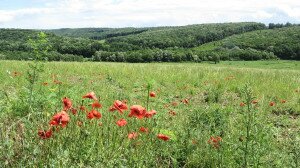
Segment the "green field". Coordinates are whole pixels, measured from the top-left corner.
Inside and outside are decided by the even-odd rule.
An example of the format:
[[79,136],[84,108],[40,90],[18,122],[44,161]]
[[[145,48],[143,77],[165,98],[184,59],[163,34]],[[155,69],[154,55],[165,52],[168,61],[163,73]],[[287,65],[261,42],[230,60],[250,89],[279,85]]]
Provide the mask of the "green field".
[[[15,61],[0,61],[0,167],[279,167],[300,167],[300,62],[292,61],[260,61],[254,62],[240,61],[236,62],[226,61],[219,64],[205,63],[148,63],[150,64],[71,62],[50,62],[44,63],[44,71],[39,73],[39,78],[32,84],[27,74],[29,62]],[[50,127],[49,122],[56,113],[62,111],[63,105],[62,100],[65,96],[72,100],[73,108],[77,108],[77,114],[73,115],[71,111],[67,111],[70,119],[66,127]],[[150,110],[155,109],[158,113],[151,118],[138,119],[128,116],[131,105],[140,105]],[[91,104],[95,101],[81,98],[87,93],[94,91],[103,107],[97,110],[102,114],[101,118],[88,119],[87,116],[91,110]],[[123,114],[109,111],[115,100],[126,100],[128,108]],[[52,129],[53,135],[49,138],[43,139],[38,135],[38,131]],[[115,123],[122,118],[127,121],[127,125],[120,127]],[[156,136],[161,133],[171,139],[164,141]],[[127,135],[134,132],[138,137],[131,139]],[[155,92],[157,97],[149,97],[149,91]],[[81,104],[86,107],[87,111],[79,111]],[[139,131],[141,127],[147,128],[148,132]]]

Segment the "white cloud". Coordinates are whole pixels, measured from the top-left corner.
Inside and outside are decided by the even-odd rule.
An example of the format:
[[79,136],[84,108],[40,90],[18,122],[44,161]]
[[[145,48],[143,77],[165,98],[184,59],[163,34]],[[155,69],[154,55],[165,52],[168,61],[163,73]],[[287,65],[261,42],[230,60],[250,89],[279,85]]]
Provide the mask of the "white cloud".
[[59,0],[52,1],[50,0],[45,0],[45,6],[38,8],[38,7],[9,10],[0,10],[0,27],[44,28],[75,27],[121,27],[136,26],[140,27],[147,26],[174,25],[180,25],[204,23],[215,22],[236,22],[243,21],[272,22],[277,22],[287,21],[300,23],[300,1],[296,0],[244,0],[246,1],[238,0]]

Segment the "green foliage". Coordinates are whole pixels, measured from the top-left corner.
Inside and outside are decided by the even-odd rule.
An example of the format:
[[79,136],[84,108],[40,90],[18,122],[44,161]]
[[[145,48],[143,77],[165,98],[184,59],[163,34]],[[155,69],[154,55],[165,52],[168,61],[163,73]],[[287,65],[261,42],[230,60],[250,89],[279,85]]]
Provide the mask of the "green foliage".
[[[34,40],[38,39],[38,31],[32,30],[6,29],[0,29],[0,52],[5,54],[0,58],[14,60],[32,60],[37,54],[47,58],[51,61],[82,61],[84,57],[86,60],[116,62],[179,62],[190,61],[194,62],[209,61],[216,63],[220,60],[252,60],[285,59],[300,60],[300,55],[299,35],[300,27],[292,24],[280,25],[269,25],[269,30],[264,24],[251,22],[239,23],[205,24],[183,26],[140,28],[119,28],[121,29],[99,28],[67,29],[48,30],[42,35],[47,37],[47,41],[39,41],[40,46],[34,46],[28,42],[28,38]],[[43,48],[48,51],[47,55],[38,52],[37,48]]]
[[48,52],[51,48],[51,46],[48,41],[47,36],[44,32],[40,32],[36,40],[30,39],[28,41],[29,47],[30,45],[32,52],[33,50],[34,58],[32,59],[37,60],[45,60]]
[[238,35],[234,35],[217,42],[208,43],[202,46],[194,48],[195,51],[204,51],[209,52],[214,51],[221,48],[225,53],[229,54],[231,59],[239,58],[243,60],[250,60],[271,59],[277,56],[277,57],[281,59],[285,59],[300,60],[300,47],[299,42],[300,26],[290,26],[288,27],[275,29],[261,30],[250,32],[245,33]]
[[[266,27],[262,24],[258,23],[225,23],[223,24],[205,24],[184,26],[174,27],[163,27],[155,29],[151,29],[136,35],[130,35],[122,37],[118,37],[106,39],[110,46],[119,45],[116,51],[126,51],[129,49],[125,46],[129,44],[133,45],[140,49],[154,48],[158,48],[162,49],[172,47],[178,47],[189,48],[197,46],[209,42],[222,39],[228,36],[242,33],[255,30],[263,29]],[[126,44],[124,47],[120,46],[120,43]]]

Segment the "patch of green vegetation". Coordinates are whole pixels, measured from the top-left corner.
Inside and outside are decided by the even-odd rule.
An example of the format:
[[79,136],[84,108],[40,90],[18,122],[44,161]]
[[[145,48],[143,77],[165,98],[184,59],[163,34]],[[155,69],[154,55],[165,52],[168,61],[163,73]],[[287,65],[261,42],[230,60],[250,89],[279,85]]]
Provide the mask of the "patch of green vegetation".
[[247,50],[251,49],[253,50],[269,52],[274,54],[281,59],[285,59],[300,60],[300,45],[299,41],[300,37],[300,26],[291,26],[293,27],[288,27],[276,29],[260,30],[245,33],[231,36],[216,42],[207,43],[198,47],[194,48],[195,51],[222,52],[229,53],[229,55],[240,50]]
[[[32,86],[32,100],[29,105],[27,100],[29,92],[27,88],[29,77],[25,72],[29,69],[28,62],[16,61],[0,61],[0,130],[0,158],[2,167],[34,167],[38,166],[71,167],[247,167],[255,166],[260,167],[299,167],[300,125],[300,89],[299,85],[300,73],[296,67],[300,63],[289,61],[257,61],[223,62],[219,64],[199,63],[151,63],[147,64],[72,62],[48,62],[44,64],[44,72],[40,73],[36,82]],[[77,114],[73,115],[72,111],[68,110],[69,121],[66,127],[50,128],[49,121],[53,120],[52,116],[63,109],[62,99],[66,97],[71,99],[73,108],[77,109]],[[148,111],[154,109],[158,113],[151,118],[137,119],[128,116],[132,105],[150,106]],[[97,110],[102,114],[102,118],[98,119],[94,118],[90,120],[86,117],[92,109],[91,104],[95,101],[90,99],[82,99],[82,96],[91,91],[95,92],[103,108]],[[126,100],[129,109],[122,114],[117,111],[109,112],[115,100]],[[45,139],[43,133],[38,130],[53,130],[53,135]],[[127,125],[120,127],[115,123],[122,118],[126,119]],[[164,134],[171,139],[164,141],[158,138],[158,134]],[[133,132],[137,133],[136,139],[129,139],[128,135]],[[148,97],[149,89],[156,93],[156,97]],[[149,129],[148,133],[139,131],[141,126]],[[80,105],[85,105],[87,111],[80,110]],[[60,123],[66,119],[58,118]]]

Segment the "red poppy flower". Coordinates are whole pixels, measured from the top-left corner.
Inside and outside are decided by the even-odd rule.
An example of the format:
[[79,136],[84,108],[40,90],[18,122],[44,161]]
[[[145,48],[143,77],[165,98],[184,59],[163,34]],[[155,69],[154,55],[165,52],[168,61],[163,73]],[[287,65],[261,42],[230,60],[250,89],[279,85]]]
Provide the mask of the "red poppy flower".
[[286,103],[286,100],[282,99],[284,100],[281,100],[281,103]]
[[101,108],[103,106],[97,101],[95,101],[92,105],[93,108]]
[[189,104],[189,100],[187,99],[183,99],[182,102],[184,104]]
[[145,117],[147,118],[151,118],[156,114],[158,113],[154,110],[152,110],[150,111],[145,113]]
[[167,141],[171,138],[169,136],[162,134],[158,134],[157,137],[158,138],[165,141]]
[[92,111],[88,113],[87,114],[87,118],[89,119],[93,119],[94,117],[94,115]]
[[140,119],[144,118],[144,117],[146,113],[146,109],[143,107],[139,105],[133,105],[132,107],[131,105],[129,117],[133,117],[133,116]]
[[122,119],[119,120],[115,123],[119,126],[122,127],[126,125],[127,123],[127,121],[126,120],[122,118]]
[[220,136],[214,137],[212,135],[208,141],[208,143],[214,147],[214,148],[218,149],[220,147],[220,143],[222,140],[222,138]]
[[275,106],[275,101],[274,103],[273,101],[268,104],[271,106]]
[[257,104],[258,102],[258,100],[252,100],[252,104]]
[[90,111],[92,112],[94,117],[98,119],[100,119],[102,117],[101,113],[95,110]]
[[89,92],[91,93],[88,93],[81,98],[87,98],[92,99],[96,101],[98,100],[94,92]]
[[58,126],[65,127],[68,123],[70,119],[68,114],[64,111],[60,111],[62,112],[59,112],[53,116],[51,122],[50,120],[50,125],[53,126]]
[[118,110],[122,115],[123,113],[123,111],[128,109],[128,108],[125,102],[123,100],[123,102],[119,100],[116,100],[113,105],[113,106],[110,107],[109,111],[113,111]]
[[80,106],[79,110],[80,108],[80,111],[85,111],[86,110],[85,106]]
[[149,129],[144,127],[140,127],[139,131],[141,132],[148,133],[149,131]]
[[243,103],[242,101],[240,104],[240,107],[244,107],[245,105],[244,101]]
[[51,137],[52,135],[52,130],[50,129],[48,130],[40,130],[39,129],[38,134],[41,139],[47,139]]
[[73,115],[76,115],[77,113],[77,109],[73,108],[71,108],[71,113],[72,111]]
[[64,105],[64,109],[62,110],[66,111],[68,110],[72,107],[72,103],[70,99],[66,97],[64,97],[62,101]]
[[130,133],[128,135],[129,140],[130,139],[136,139],[138,135],[138,133],[134,132]]
[[152,91],[149,93],[150,98],[151,97],[156,97],[156,93]]

